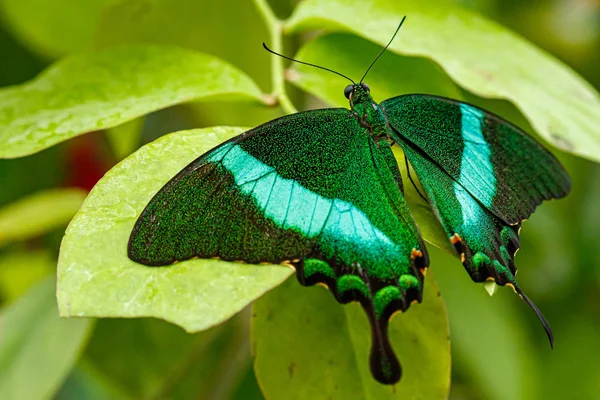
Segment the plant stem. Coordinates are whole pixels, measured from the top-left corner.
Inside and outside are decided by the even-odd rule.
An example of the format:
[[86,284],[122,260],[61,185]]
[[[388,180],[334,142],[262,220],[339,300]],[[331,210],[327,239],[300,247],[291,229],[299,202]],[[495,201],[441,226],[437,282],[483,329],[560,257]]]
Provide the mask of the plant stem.
[[[271,78],[273,94],[281,106],[285,113],[290,114],[297,112],[297,111],[287,94],[285,88],[285,79],[283,62],[283,58],[271,55]],[[282,53],[283,48],[282,39],[282,23],[275,15],[266,0],[253,0],[256,7],[262,17],[269,32],[271,42],[270,46],[275,52]]]

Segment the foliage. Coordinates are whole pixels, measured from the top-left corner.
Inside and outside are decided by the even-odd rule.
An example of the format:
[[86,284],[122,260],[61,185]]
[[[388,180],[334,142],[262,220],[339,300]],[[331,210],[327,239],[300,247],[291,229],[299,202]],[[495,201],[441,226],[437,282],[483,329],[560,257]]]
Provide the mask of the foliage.
[[[375,384],[367,370],[368,335],[366,320],[356,304],[339,306],[323,288],[300,288],[287,267],[244,265],[213,260],[193,260],[168,268],[148,268],[129,261],[125,251],[130,228],[147,201],[173,174],[203,152],[243,129],[293,111],[326,104],[346,107],[343,78],[297,64],[284,71],[284,61],[261,50],[262,40],[278,51],[306,61],[322,65],[358,79],[406,13],[407,19],[398,37],[367,76],[376,101],[411,92],[431,93],[470,101],[517,123],[555,148],[589,160],[600,160],[600,98],[594,87],[600,85],[599,61],[590,55],[600,54],[600,25],[581,15],[572,25],[588,24],[588,36],[554,29],[558,0],[541,2],[538,8],[516,1],[434,2],[379,0],[333,0],[277,1],[107,0],[0,0],[0,83],[0,174],[0,398],[271,398],[447,398],[450,382],[449,321],[452,338],[452,399],[535,399],[592,398],[600,392],[596,359],[600,351],[597,298],[600,281],[600,258],[594,249],[600,226],[598,165],[563,153],[558,154],[574,178],[574,191],[567,200],[543,205],[523,228],[522,249],[517,260],[521,285],[546,313],[555,331],[557,348],[551,354],[533,315],[506,289],[491,297],[470,281],[457,260],[446,253],[432,251],[432,275],[428,276],[424,303],[393,319],[391,336],[405,371],[404,379],[395,389]],[[427,241],[449,252],[447,241],[428,208],[410,184],[405,184],[407,199]],[[585,73],[591,84],[557,59],[501,25],[507,24]],[[517,13],[539,16],[547,25],[509,19],[505,6]],[[178,324],[193,335],[157,319],[94,320],[90,317],[155,317]],[[54,273],[58,274],[57,298],[61,316],[89,318],[58,319],[54,303]],[[112,167],[83,201],[88,185]],[[272,288],[250,308],[243,308]]]

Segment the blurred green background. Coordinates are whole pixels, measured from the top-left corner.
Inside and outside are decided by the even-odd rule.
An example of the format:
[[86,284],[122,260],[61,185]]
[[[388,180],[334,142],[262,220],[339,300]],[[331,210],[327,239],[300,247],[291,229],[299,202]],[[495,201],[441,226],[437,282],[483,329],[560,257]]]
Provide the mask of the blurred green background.
[[[559,157],[573,178],[573,191],[565,201],[545,203],[522,227],[522,246],[517,258],[521,285],[544,312],[555,332],[555,350],[550,350],[544,334],[530,310],[507,288],[490,297],[480,285],[472,284],[457,261],[431,246],[432,265],[448,310],[452,337],[452,382],[450,398],[455,400],[504,399],[600,399],[600,254],[598,247],[600,232],[600,166],[561,152]],[[51,63],[65,55],[127,42],[170,43],[216,55],[245,71],[266,92],[270,91],[269,58],[259,44],[268,39],[262,20],[250,1],[158,0],[111,1],[107,0],[0,0],[0,86],[10,86],[30,80]],[[75,367],[65,366],[66,380],[52,390],[59,399],[149,398],[214,399],[262,399],[252,368],[248,332],[248,309],[219,327],[190,336],[180,328],[155,319],[99,320],[89,330],[90,340],[74,350]],[[203,101],[158,111],[144,118],[141,136],[129,144],[117,143],[105,132],[93,132],[27,157],[0,161],[0,210],[9,203],[48,188],[78,188],[88,192],[98,179],[131,150],[164,134],[182,129],[216,125],[254,126],[280,115],[280,111],[247,104]],[[541,1],[495,0],[464,0],[459,3],[511,29],[568,64],[596,88],[600,88],[600,0],[553,0]],[[21,241],[3,242],[0,231],[0,305],[5,308],[35,284],[54,274],[60,243],[68,218],[50,224],[48,230]],[[54,311],[33,310],[29,319],[17,320],[33,331],[47,325],[40,316]],[[312,107],[316,100],[291,87],[292,100],[300,110]],[[271,0],[271,4],[281,18],[288,17],[294,6],[295,0]],[[286,40],[286,54],[293,54],[310,35],[295,35]],[[0,382],[11,377],[0,360]],[[27,341],[44,341],[48,337],[31,335]],[[74,191],[74,210],[82,194]],[[37,382],[19,382],[26,386]]]

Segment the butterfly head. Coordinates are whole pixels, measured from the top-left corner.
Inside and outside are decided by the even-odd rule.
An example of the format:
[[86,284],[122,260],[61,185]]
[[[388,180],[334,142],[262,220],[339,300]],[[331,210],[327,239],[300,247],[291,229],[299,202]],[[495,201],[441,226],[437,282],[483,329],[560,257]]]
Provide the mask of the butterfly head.
[[344,91],[344,95],[350,102],[351,109],[358,104],[370,101],[372,101],[372,98],[370,94],[370,89],[368,85],[364,83],[356,83],[347,86]]

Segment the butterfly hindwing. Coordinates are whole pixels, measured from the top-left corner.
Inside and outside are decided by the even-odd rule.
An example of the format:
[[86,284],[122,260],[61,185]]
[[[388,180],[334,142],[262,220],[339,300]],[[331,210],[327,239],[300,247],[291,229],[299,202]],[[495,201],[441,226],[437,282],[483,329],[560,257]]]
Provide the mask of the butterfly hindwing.
[[458,252],[467,271],[475,282],[482,282],[492,278],[499,284],[513,283],[516,270],[514,262],[514,254],[519,247],[518,230],[519,226],[510,226],[488,211],[471,195],[432,162],[420,154],[418,150],[405,143],[400,143],[403,149],[417,175],[431,205],[447,234],[449,239]]
[[487,209],[508,224],[516,224],[527,218],[543,200],[563,197],[570,191],[570,179],[556,158],[526,133],[502,118],[480,108],[447,98],[417,94],[412,94],[388,99],[381,104],[394,130],[407,142],[422,150],[425,154]]
[[515,254],[519,247],[520,222],[528,216],[542,200],[566,195],[570,187],[568,175],[556,159],[522,131],[490,113],[457,101],[427,95],[407,95],[388,100],[383,103],[388,115],[398,117],[390,120],[397,140],[415,171],[433,209],[461,258],[462,263],[473,280],[477,282],[492,280],[501,285],[510,285],[538,315],[552,343],[552,334],[545,319],[537,308],[522,291],[516,281]]
[[498,284],[512,286],[520,297],[533,309],[545,329],[552,346],[553,336],[548,323],[536,305],[523,293],[516,280],[517,269],[513,258],[520,246],[519,237],[520,224],[509,225],[486,209],[474,197],[431,161],[426,158],[419,150],[404,142],[399,142],[416,173],[432,207],[454,247],[457,251],[466,270],[475,282],[492,280]]
[[421,301],[424,270],[428,264],[426,250],[404,200],[389,145],[378,145],[367,130],[361,126],[350,110],[343,109],[312,110],[280,118],[246,132],[199,157],[164,186],[150,202],[136,223],[129,242],[129,258],[147,265],[164,265],[194,257],[207,258],[215,257],[232,261],[285,263],[295,267],[299,281],[306,285],[325,283],[339,302],[359,301],[367,313],[372,329],[371,368],[376,379],[387,384],[399,380],[401,370],[387,338],[387,321],[395,311],[407,309],[412,301]]

